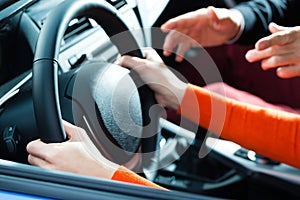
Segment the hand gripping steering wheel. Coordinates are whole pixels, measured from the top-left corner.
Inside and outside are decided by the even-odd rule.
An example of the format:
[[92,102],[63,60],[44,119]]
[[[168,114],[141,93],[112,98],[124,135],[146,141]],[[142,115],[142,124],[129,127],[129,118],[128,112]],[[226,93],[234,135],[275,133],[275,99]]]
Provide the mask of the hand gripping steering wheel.
[[[93,79],[99,81],[93,81],[97,86],[92,89],[86,90],[91,86],[90,81],[84,82],[67,80],[73,83],[72,87],[77,88],[76,84],[86,89],[82,89],[83,96],[90,96],[94,100],[93,105],[88,108],[84,108],[85,100],[79,103],[81,108],[80,115],[87,115],[88,127],[90,131],[102,135],[97,140],[104,145],[105,153],[114,161],[120,164],[124,164],[132,158],[134,153],[139,151],[149,153],[155,151],[157,143],[157,135],[153,133],[158,133],[159,114],[156,112],[150,116],[151,107],[156,104],[153,92],[141,82],[137,75],[133,72],[115,65],[106,63],[99,63],[95,61],[82,68],[93,70],[82,73],[84,78],[79,80],[88,80]],[[47,143],[58,142],[62,142],[66,140],[66,135],[62,123],[62,118],[59,95],[65,93],[60,91],[58,70],[59,66],[58,58],[61,44],[65,32],[71,20],[80,17],[86,17],[95,20],[104,30],[118,50],[121,55],[127,55],[143,57],[143,54],[137,42],[117,13],[117,10],[107,2],[98,0],[65,0],[48,15],[40,33],[37,44],[34,58],[33,71],[33,98],[36,120],[41,140]],[[133,121],[139,123],[141,120],[141,127],[137,133],[130,133],[135,135],[123,136],[129,133],[123,128],[112,128],[125,123],[122,115],[110,110],[115,106],[111,103],[119,91],[123,91],[119,96],[119,100],[115,101],[118,106],[123,106],[122,102],[123,96],[132,92],[126,90],[128,87],[130,91],[134,88],[138,90],[138,94],[125,98],[130,99],[129,111]],[[120,86],[120,81],[124,81],[124,77],[129,74],[130,78],[125,80],[129,86],[122,85],[122,90],[117,90]],[[82,77],[77,70],[75,74],[71,79]],[[89,113],[92,109],[96,110],[93,115]],[[94,94],[95,88],[99,89],[98,93]],[[114,37],[118,34],[122,34],[122,37]],[[113,140],[114,145],[107,144]],[[123,149],[123,151],[118,151],[115,149]],[[136,86],[132,87],[131,81]],[[150,159],[149,155],[145,160]],[[114,81],[110,80],[112,77]]]

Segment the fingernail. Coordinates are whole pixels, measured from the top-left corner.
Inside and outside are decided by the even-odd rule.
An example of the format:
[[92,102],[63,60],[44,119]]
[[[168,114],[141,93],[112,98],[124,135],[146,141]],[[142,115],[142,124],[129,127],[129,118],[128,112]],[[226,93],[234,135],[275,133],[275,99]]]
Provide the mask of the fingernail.
[[162,32],[166,33],[170,31],[164,26],[166,25],[162,25],[160,28]]
[[245,55],[246,61],[247,59],[250,63],[252,61],[251,57],[253,56],[251,55],[252,53],[248,51]]
[[171,53],[168,51],[163,51],[163,55],[167,57],[170,56]]
[[177,56],[175,60],[177,61],[175,62],[182,62],[183,61],[183,57],[179,56]]
[[279,69],[278,67],[276,71],[277,75],[278,76],[280,77],[283,78],[287,75],[286,74],[282,68],[280,66]]

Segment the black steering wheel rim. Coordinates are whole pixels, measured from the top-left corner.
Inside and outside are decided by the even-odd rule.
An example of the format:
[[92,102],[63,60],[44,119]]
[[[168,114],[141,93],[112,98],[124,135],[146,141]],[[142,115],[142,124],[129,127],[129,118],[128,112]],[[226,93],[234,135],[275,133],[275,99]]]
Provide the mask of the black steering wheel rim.
[[[33,66],[33,100],[36,120],[42,142],[43,141],[47,143],[62,142],[66,140],[66,135],[62,123],[62,119],[59,100],[58,81],[58,69],[59,65],[58,60],[60,45],[70,21],[75,18],[83,16],[94,19],[104,30],[109,37],[111,37],[122,32],[127,32],[126,40],[121,40],[116,37],[110,38],[118,49],[120,54],[141,57],[144,57],[137,42],[117,13],[116,9],[105,1],[93,0],[66,0],[53,11],[48,16],[42,29],[37,43]],[[155,131],[158,127],[158,117],[156,122],[150,122],[153,118],[150,119],[149,112],[151,106],[156,102],[152,91],[147,87],[144,86],[139,88],[139,94],[144,96],[141,100],[143,116],[143,127],[149,124],[152,126],[146,128],[144,132]],[[153,133],[145,133],[146,137],[142,142],[148,140],[144,142],[147,152],[155,151],[156,146],[152,145],[158,138],[152,137],[147,138],[147,135],[153,135]],[[117,26],[111,26],[113,24]],[[146,144],[152,144],[150,146]]]

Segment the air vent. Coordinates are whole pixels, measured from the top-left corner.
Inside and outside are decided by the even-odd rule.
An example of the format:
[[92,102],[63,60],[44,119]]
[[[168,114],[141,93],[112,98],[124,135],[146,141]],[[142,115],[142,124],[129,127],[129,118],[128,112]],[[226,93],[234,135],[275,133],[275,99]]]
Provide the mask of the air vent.
[[122,6],[126,5],[126,0],[105,0],[108,2],[112,5],[117,9],[121,8]]
[[67,40],[77,36],[88,30],[92,29],[93,27],[89,19],[85,17],[78,19],[76,19],[72,20],[69,25],[64,36],[64,40],[67,41]]

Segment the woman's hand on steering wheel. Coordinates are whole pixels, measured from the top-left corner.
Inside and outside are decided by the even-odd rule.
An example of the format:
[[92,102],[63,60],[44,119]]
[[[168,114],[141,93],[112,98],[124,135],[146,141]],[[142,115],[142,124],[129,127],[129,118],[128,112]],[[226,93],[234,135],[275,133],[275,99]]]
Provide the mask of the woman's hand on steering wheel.
[[27,150],[29,154],[28,161],[30,164],[45,168],[50,169],[58,170],[85,175],[110,179],[119,166],[111,162],[102,156],[89,138],[84,130],[65,121],[63,121],[64,127],[66,132],[69,139],[68,141],[61,143],[51,143],[47,144],[43,142],[39,139],[31,142],[27,145]]
[[116,64],[129,68],[137,72],[142,80],[155,92],[155,96],[159,104],[165,107],[169,107],[175,109],[177,109],[182,99],[184,94],[187,87],[187,84],[180,80],[163,62],[159,55],[154,50],[146,49],[144,52],[146,56],[146,59],[142,59],[140,58],[128,56],[123,56],[117,59]]

